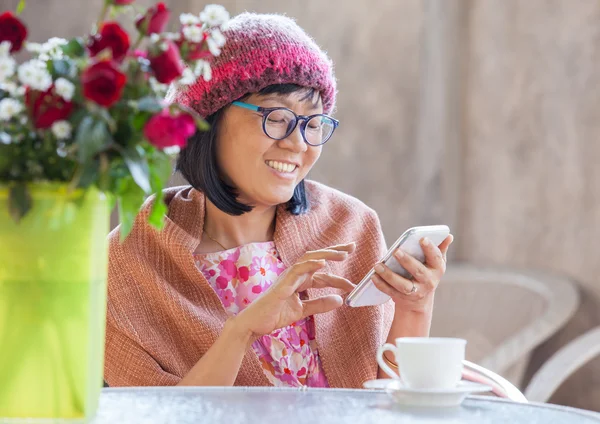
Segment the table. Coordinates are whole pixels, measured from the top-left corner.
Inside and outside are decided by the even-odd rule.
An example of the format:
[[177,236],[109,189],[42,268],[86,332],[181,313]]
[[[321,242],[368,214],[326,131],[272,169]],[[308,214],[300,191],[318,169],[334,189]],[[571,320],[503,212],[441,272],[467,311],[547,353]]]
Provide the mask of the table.
[[152,387],[148,388],[104,388],[101,396],[99,410],[92,424],[137,423],[170,423],[185,424],[189,423],[234,424],[250,423],[297,424],[330,424],[341,423],[362,424],[371,423],[384,424],[439,423],[516,424],[520,423],[537,424],[565,423],[600,424],[600,414],[571,408],[542,404],[518,404],[492,397],[478,396],[468,397],[461,406],[453,408],[421,409],[401,407],[393,403],[387,394],[379,391],[334,389],[224,388]]

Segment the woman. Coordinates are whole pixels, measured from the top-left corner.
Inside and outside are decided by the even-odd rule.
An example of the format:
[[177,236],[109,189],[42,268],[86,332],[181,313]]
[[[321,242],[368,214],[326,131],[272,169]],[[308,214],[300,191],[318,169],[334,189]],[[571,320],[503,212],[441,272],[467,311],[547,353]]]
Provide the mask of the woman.
[[402,336],[428,336],[435,290],[445,269],[445,255],[453,237],[446,239],[439,248],[424,240],[425,266],[399,250],[395,257],[415,278],[409,282],[380,263],[373,282],[393,300],[379,307],[349,308],[341,300],[384,254],[385,244],[377,215],[358,200],[305,178],[338,124],[330,115],[335,103],[335,81],[329,59],[293,21],[283,16],[243,14],[231,20],[227,33],[228,43],[213,64],[213,77],[208,83],[201,78],[189,88],[176,88],[169,100],[193,109],[211,123],[211,131],[196,134],[179,156],[178,168],[192,186],[168,189],[164,197],[170,208],[165,228],[159,233],[146,224],[152,201],[144,206],[129,237],[120,244],[117,229],[110,236],[109,278],[105,378],[109,385],[272,385],[283,386],[360,387],[364,381],[378,377],[376,350],[383,343]]

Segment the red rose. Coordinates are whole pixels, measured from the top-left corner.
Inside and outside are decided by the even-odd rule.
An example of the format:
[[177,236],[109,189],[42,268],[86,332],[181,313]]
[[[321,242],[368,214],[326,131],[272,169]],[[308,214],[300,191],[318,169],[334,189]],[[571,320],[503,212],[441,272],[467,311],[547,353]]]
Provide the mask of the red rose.
[[145,125],[144,130],[144,134],[150,143],[160,149],[173,146],[185,147],[187,143],[187,139],[195,133],[196,127],[193,117],[187,114],[180,114],[175,116],[171,116],[169,110],[166,109],[161,112],[151,117]]
[[97,54],[106,49],[111,49],[113,60],[120,61],[124,58],[128,51],[130,46],[129,34],[123,30],[117,22],[107,22],[102,24],[98,33],[91,37],[88,45],[88,49],[92,57],[96,56]]
[[82,73],[81,80],[83,87],[83,95],[88,99],[104,107],[110,107],[120,99],[124,87],[127,80],[126,75],[119,71],[114,62],[110,61],[101,61],[89,67]]
[[192,44],[186,54],[186,61],[195,61],[200,60],[211,61],[212,55],[210,51],[203,48],[201,44]]
[[169,9],[161,2],[147,10],[146,14],[138,17],[136,21],[136,27],[142,34],[149,35],[155,33],[161,33],[164,31],[169,19],[170,13]]
[[114,4],[117,5],[128,5],[134,2],[136,0],[113,0]]
[[137,59],[147,59],[148,57],[148,53],[142,50],[136,49],[131,54],[131,56]]
[[168,84],[177,78],[181,76],[185,68],[180,55],[179,50],[173,42],[169,41],[164,43],[168,46],[166,51],[159,50],[159,55],[150,58],[150,65],[157,80],[161,83]]
[[68,102],[54,92],[54,86],[51,86],[47,91],[43,92],[32,90],[28,88],[25,94],[25,101],[35,127],[39,129],[43,129],[51,127],[54,122],[67,119],[71,113],[73,106],[73,102]]
[[205,41],[208,37],[208,34],[204,33],[202,41],[198,43],[193,43],[185,39],[182,34],[179,39],[176,43],[185,56],[184,58],[186,61],[209,60],[212,56],[211,52],[207,49]]
[[11,47],[10,51],[11,53],[19,51],[21,48],[23,43],[27,36],[27,29],[20,20],[15,17],[12,12],[6,11],[0,15],[0,43],[4,41],[8,41],[11,43]]

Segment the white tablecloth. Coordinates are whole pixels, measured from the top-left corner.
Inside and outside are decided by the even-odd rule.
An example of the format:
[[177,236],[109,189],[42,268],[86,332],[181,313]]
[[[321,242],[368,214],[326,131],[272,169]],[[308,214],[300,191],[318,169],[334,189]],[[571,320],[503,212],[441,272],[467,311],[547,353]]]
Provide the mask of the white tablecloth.
[[419,409],[397,406],[386,393],[363,390],[313,389],[304,390],[265,388],[207,388],[162,387],[158,388],[103,388],[98,414],[92,423],[97,424],[175,423],[180,424],[194,423],[227,424],[258,423],[263,424],[331,424],[338,423],[361,424],[371,423],[382,424],[440,423],[515,424],[552,424],[600,423],[600,414],[571,408],[542,404],[518,404],[491,397],[479,396],[467,398],[460,407]]

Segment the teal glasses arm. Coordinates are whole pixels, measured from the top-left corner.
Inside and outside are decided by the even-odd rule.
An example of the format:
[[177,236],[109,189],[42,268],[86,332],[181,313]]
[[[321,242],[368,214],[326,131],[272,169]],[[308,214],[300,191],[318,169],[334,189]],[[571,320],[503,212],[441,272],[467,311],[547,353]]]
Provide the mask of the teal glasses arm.
[[238,101],[235,101],[231,103],[234,105],[254,111],[259,111],[261,108],[258,106],[242,102]]

